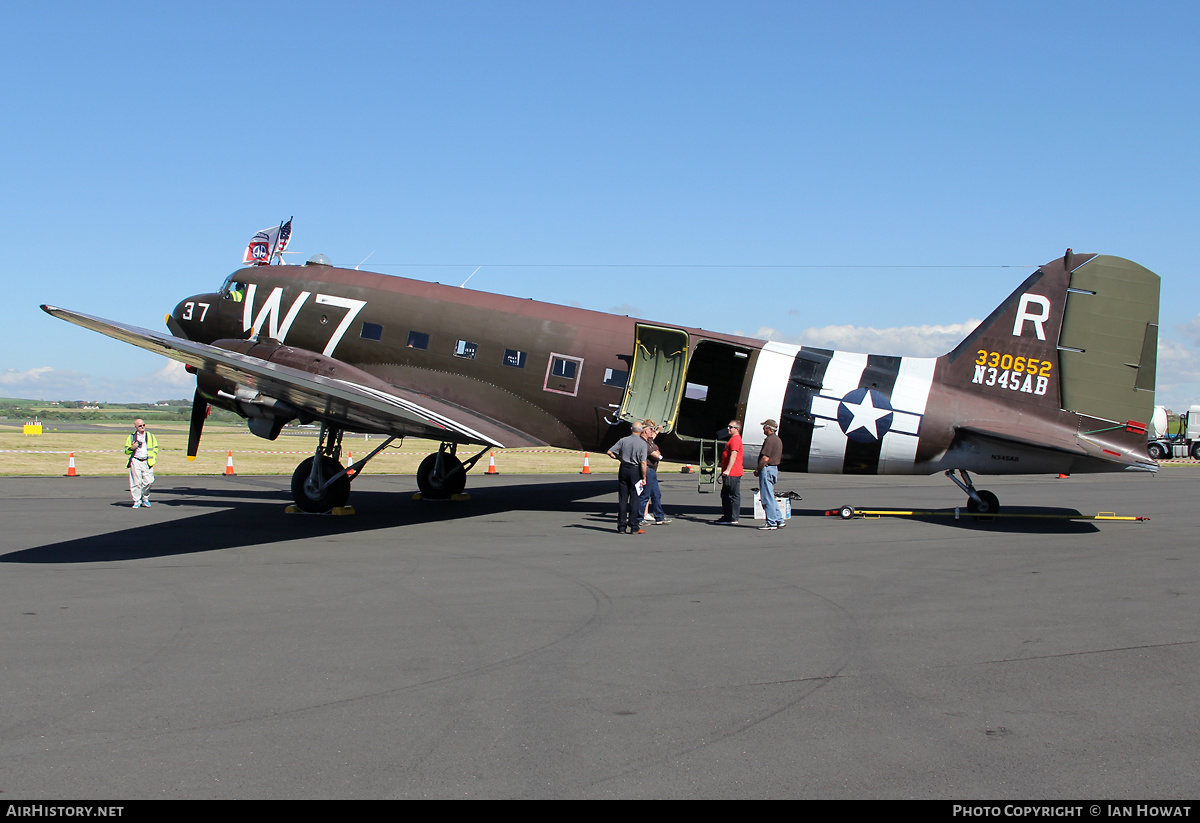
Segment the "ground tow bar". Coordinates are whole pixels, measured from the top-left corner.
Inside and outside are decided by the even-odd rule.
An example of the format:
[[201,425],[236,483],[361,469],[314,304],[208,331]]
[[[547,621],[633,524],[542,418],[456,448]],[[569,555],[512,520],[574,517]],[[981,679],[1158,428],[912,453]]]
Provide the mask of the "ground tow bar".
[[867,509],[856,509],[850,506],[844,506],[837,509],[827,510],[824,516],[835,516],[845,520],[856,518],[907,517],[951,517],[955,519],[970,518],[986,520],[999,519],[1045,519],[1099,521],[1120,521],[1137,522],[1150,520],[1149,516],[1120,516],[1113,512],[1100,512],[1094,515],[1073,514],[1005,513],[973,513],[957,508],[945,510]]

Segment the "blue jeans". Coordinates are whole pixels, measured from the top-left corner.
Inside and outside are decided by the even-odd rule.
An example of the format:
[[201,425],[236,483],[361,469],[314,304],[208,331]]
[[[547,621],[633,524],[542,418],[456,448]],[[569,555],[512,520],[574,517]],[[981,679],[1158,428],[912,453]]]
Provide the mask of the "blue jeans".
[[665,513],[661,506],[661,493],[657,477],[657,469],[648,466],[646,485],[639,500],[639,514],[645,511],[648,502],[650,505],[649,516],[655,520],[660,521],[665,520]]
[[766,524],[778,526],[784,521],[776,501],[774,490],[778,476],[778,467],[768,466],[760,470],[759,483],[760,499],[765,515]]

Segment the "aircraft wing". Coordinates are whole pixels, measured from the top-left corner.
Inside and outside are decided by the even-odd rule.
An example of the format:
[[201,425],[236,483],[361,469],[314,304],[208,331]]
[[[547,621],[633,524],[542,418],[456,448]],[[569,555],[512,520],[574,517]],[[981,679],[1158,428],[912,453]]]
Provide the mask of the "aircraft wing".
[[[405,388],[388,385],[365,374],[362,383],[319,375],[221,348],[44,304],[41,309],[53,316],[172,359],[238,384],[239,388],[284,401],[310,417],[350,431],[425,438],[442,441],[503,447],[545,445],[545,442],[470,409]],[[367,379],[374,380],[375,385],[367,385]]]

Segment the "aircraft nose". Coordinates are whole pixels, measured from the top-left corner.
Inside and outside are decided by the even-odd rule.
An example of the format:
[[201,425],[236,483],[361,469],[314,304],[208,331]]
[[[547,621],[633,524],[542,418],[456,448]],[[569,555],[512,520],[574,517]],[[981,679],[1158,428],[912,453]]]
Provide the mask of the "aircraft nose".
[[[214,333],[219,332],[219,310],[221,299],[218,294],[202,294],[186,298],[178,303],[169,315],[165,318],[168,329],[176,336],[208,343],[210,338],[215,340]],[[211,333],[205,334],[206,329]]]
[[195,298],[188,298],[179,302],[166,318],[166,324],[170,332],[177,337],[189,338],[188,329],[191,323],[185,319],[185,314],[194,315]]
[[180,321],[180,315],[183,304],[182,302],[176,306],[174,310],[165,316],[165,323],[171,334],[177,337],[187,337],[186,331]]

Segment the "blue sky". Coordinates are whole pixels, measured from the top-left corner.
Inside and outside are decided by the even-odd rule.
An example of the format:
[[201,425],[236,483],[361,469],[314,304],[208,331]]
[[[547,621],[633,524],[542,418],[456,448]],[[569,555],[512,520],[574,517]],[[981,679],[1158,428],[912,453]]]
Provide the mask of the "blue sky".
[[0,234],[6,300],[0,301],[0,396],[121,401],[191,396],[191,381],[162,359],[54,320],[36,308],[46,302],[156,329],[179,298],[213,288],[236,267],[252,233],[294,215],[293,262],[320,251],[338,263],[424,279],[459,284],[480,264],[471,287],[714,329],[891,354],[940,354],[1038,265],[1073,249],[1130,257],[1164,278],[1158,400],[1178,408],[1200,401],[1200,284],[1189,253],[1198,218],[1197,4],[1088,2],[592,3],[552,2],[97,4],[0,4],[3,167]]

